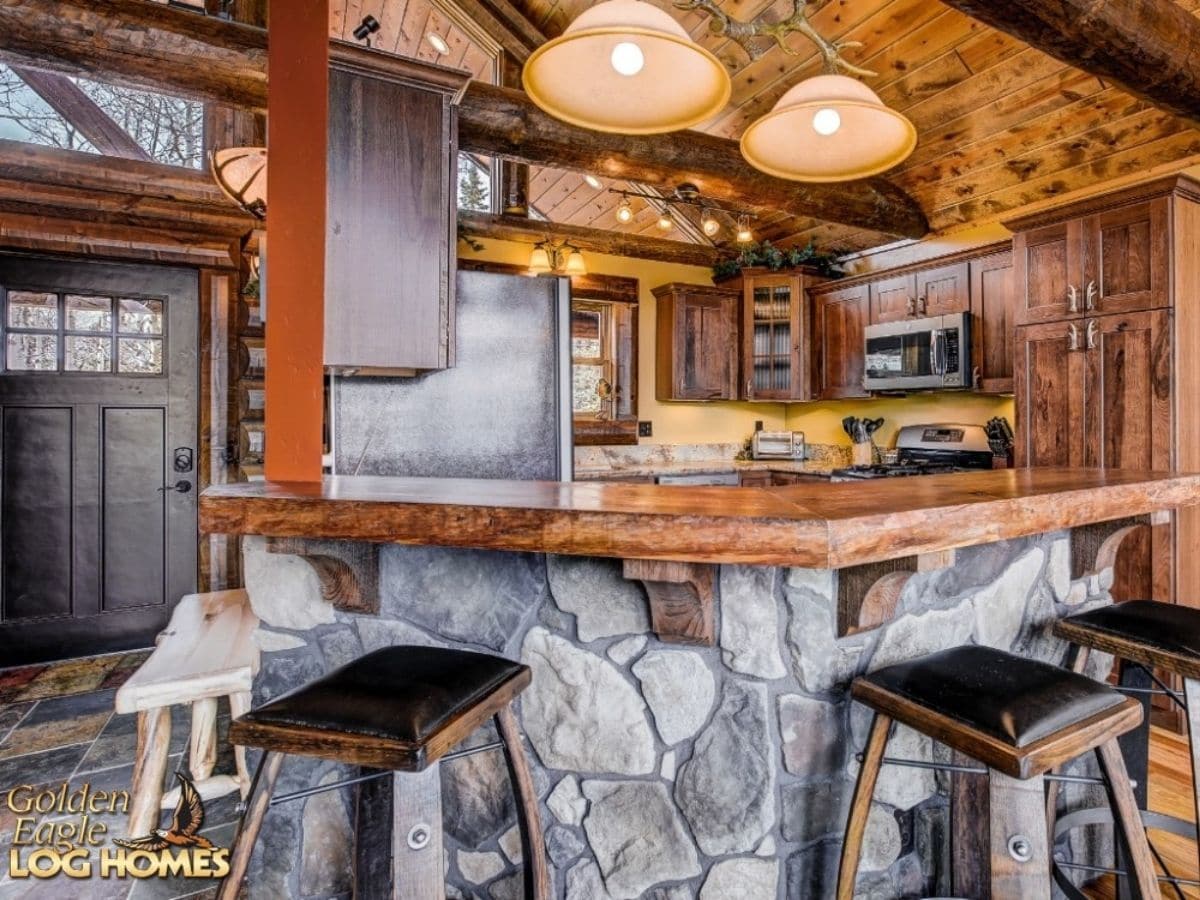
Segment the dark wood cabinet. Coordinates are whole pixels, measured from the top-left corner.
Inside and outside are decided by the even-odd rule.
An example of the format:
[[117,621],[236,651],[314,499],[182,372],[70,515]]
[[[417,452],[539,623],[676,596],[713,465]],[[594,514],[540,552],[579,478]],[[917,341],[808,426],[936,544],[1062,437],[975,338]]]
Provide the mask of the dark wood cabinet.
[[466,74],[339,43],[331,53],[328,164],[324,364],[337,370],[357,372],[440,369],[453,364],[456,179],[457,153],[455,98],[468,79]]
[[898,321],[915,316],[917,311],[915,276],[911,273],[879,279],[870,284],[870,313],[869,320],[872,325]]
[[947,315],[968,311],[970,307],[970,289],[969,266],[966,261],[918,271],[915,275],[916,315],[920,317]]
[[864,329],[868,321],[871,295],[867,283],[815,292],[812,299],[814,332],[813,391],[814,399],[834,399],[868,396],[863,386],[864,366]]
[[1160,308],[1169,304],[1169,248],[1168,199],[1159,198],[1091,211],[1073,218],[1019,231],[1014,240],[1015,279],[1018,291],[1017,322],[1023,324]]
[[1084,413],[1089,401],[1089,389],[1087,381],[1087,359],[1078,322],[1064,321],[1020,327],[1016,332],[1015,387],[1017,410],[1015,461],[1017,466],[1083,466],[1085,457]]
[[810,398],[810,366],[807,357],[810,321],[806,288],[811,280],[802,273],[772,273],[765,270],[745,270],[741,277],[742,291],[741,352],[742,365],[740,386],[742,398],[751,401],[805,400]]
[[1003,251],[972,260],[968,264],[970,279],[969,306],[972,315],[972,351],[975,386],[978,391],[990,393],[1010,393],[1014,390],[1013,371],[1014,358],[1012,310],[1014,296],[1012,251]]
[[698,285],[671,283],[653,289],[656,302],[656,395],[658,400],[729,400],[738,398],[738,330],[739,294],[735,291]]

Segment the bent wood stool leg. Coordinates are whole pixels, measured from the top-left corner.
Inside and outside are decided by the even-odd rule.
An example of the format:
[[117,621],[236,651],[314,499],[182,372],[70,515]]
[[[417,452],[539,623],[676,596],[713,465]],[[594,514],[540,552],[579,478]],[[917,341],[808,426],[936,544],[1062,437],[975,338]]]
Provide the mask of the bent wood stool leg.
[[217,750],[216,728],[217,708],[216,698],[204,698],[193,702],[191,710],[191,726],[189,750],[189,768],[194,782],[204,781],[210,777],[215,766]]
[[434,762],[419,773],[393,773],[392,822],[392,900],[426,900],[444,895],[441,782],[439,762]]
[[1160,895],[1153,859],[1134,793],[1118,742],[1112,739],[1095,749],[1105,779],[1116,825],[1117,838],[1129,867],[1129,884],[1135,900],[1156,900]]
[[[1185,697],[1187,705],[1187,716],[1190,758],[1192,768],[1194,801],[1197,817],[1196,821],[1200,824],[1200,681],[1188,678],[1183,681]],[[1200,840],[1197,848],[1200,855]]]
[[158,827],[163,786],[167,767],[171,728],[171,707],[164,706],[139,712],[137,722],[137,751],[132,779],[132,802],[128,828],[130,837],[143,837]]
[[236,900],[244,878],[264,819],[269,808],[271,797],[285,754],[271,751],[264,753],[254,776],[246,809],[239,824],[231,850],[228,875],[221,882],[216,900]]
[[858,779],[855,787],[843,843],[836,893],[837,900],[853,900],[861,849],[871,803],[887,743],[892,719],[877,712],[873,718]]
[[[249,793],[251,784],[251,777],[248,770],[246,754],[247,752],[244,746],[234,744],[235,765],[241,796],[244,803]],[[252,694],[248,692],[239,692],[229,696],[231,711],[231,719],[235,720],[250,710],[252,703]]]
[[1045,784],[1042,776],[1019,780],[992,769],[989,773],[989,809],[991,892],[992,900],[1051,900],[1050,850],[1045,812]]
[[[1054,839],[1058,800],[1060,789],[1060,782],[1052,780],[1047,783],[1046,809],[1047,821],[1047,832],[1052,843]],[[1068,646],[1068,653],[1064,664],[1067,669],[1078,674],[1083,674],[1090,658],[1091,648],[1073,643]],[[1050,774],[1058,774],[1062,767],[1056,767],[1050,770]]]
[[550,896],[550,884],[536,791],[534,787],[519,728],[513,710],[509,705],[495,715],[495,721],[503,743],[512,789],[515,795],[517,819],[522,842],[524,862],[524,900],[547,900]]

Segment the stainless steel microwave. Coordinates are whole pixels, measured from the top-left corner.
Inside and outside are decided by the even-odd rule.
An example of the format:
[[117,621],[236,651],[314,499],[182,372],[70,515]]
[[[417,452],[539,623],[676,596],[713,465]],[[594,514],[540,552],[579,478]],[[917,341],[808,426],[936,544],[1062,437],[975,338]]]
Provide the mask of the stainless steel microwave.
[[865,389],[876,391],[899,390],[932,390],[965,389],[971,387],[971,314],[965,313],[871,325],[865,328],[865,368],[863,382]]

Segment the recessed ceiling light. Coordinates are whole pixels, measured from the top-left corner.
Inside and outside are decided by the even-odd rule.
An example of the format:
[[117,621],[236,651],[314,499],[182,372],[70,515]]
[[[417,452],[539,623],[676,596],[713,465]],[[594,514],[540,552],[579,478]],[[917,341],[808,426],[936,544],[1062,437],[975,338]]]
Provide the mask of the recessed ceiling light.
[[587,174],[585,177],[585,181],[591,188],[599,190],[602,186],[600,180],[593,175]]
[[428,41],[439,55],[448,55],[451,49],[445,39],[436,33],[431,32],[426,35]]

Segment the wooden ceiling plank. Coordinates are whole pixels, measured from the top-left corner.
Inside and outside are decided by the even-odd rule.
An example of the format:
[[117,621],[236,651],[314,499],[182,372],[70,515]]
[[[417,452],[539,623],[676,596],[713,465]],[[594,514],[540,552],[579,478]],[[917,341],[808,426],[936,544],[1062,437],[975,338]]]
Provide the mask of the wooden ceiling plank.
[[1028,45],[1008,35],[989,28],[980,28],[975,35],[958,45],[956,49],[964,63],[973,74],[977,74],[1020,52]]
[[1200,120],[1200,72],[1194,62],[1200,58],[1200,20],[1171,0],[1060,0],[1049,4],[1043,0],[1009,0],[1000,4],[989,0],[946,0],[947,4],[1013,36],[1067,64],[1082,68],[1197,124]]
[[1090,188],[1103,189],[1107,182],[1148,174],[1165,166],[1181,169],[1200,160],[1200,132],[1187,128],[1165,138],[1082,163],[1072,168],[1050,173],[1009,188],[970,199],[954,206],[935,211],[931,218],[939,230],[961,225],[995,221],[1025,207],[1058,199],[1065,195]]
[[712,266],[721,257],[717,248],[678,241],[556,223],[535,222],[523,217],[494,215],[477,213],[462,213],[459,218],[460,229],[466,234],[483,239],[507,240],[533,244],[546,239],[547,233],[558,239],[565,239],[585,251],[702,266]]
[[15,66],[12,71],[32,90],[68,123],[83,135],[100,153],[131,159],[152,160],[150,154],[143,148],[80,88],[66,75]]

